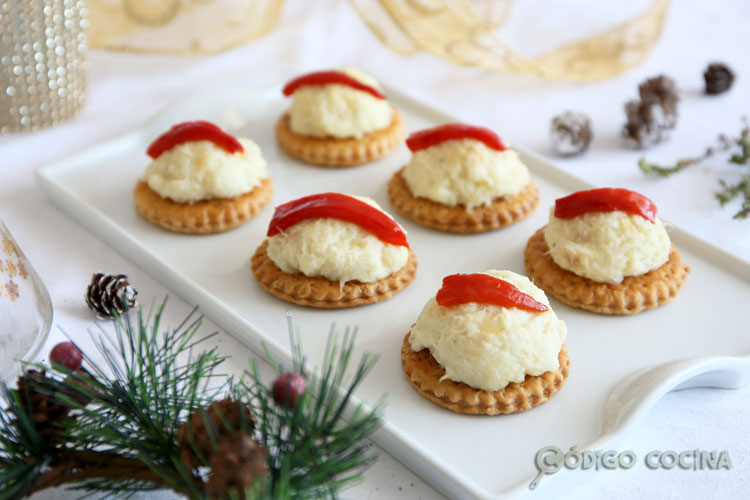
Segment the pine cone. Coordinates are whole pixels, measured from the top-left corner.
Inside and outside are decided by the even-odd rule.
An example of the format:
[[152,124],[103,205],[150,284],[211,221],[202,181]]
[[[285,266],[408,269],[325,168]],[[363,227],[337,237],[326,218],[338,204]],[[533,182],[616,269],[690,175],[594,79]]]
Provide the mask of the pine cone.
[[566,111],[566,112],[553,118],[550,130],[550,135],[556,152],[562,156],[569,157],[579,155],[587,150],[592,140],[593,136],[590,120],[585,114]]
[[634,147],[641,149],[646,148],[659,142],[667,138],[667,133],[665,128],[660,125],[663,121],[664,114],[662,108],[653,101],[647,102],[633,100],[626,103],[625,110],[627,118],[627,122],[624,126],[623,131],[623,135],[629,142]]
[[[221,442],[226,437],[231,435],[240,430],[250,433],[255,429],[254,421],[249,406],[237,403],[229,397],[218,402],[214,402],[211,406],[197,410],[193,413],[189,420],[183,423],[178,430],[178,443],[181,450],[181,461],[190,469],[202,464],[196,449],[202,457],[208,458],[214,448],[211,441],[204,418],[204,413],[208,418],[212,433],[217,443]],[[247,429],[242,429],[242,410],[247,424]]]
[[54,396],[39,391],[38,386],[40,381],[46,377],[46,373],[33,370],[28,370],[18,377],[16,391],[23,406],[31,413],[32,419],[41,437],[47,441],[63,430],[54,424],[64,419],[68,416],[70,408],[55,401]]
[[[225,438],[216,448],[210,456],[210,463],[211,471],[206,488],[206,492],[210,498],[219,499],[229,498],[230,493],[236,493],[240,498],[244,498],[245,489],[253,486],[256,478],[260,481],[269,473],[266,462],[268,454],[268,449],[260,445],[247,434],[239,432]],[[262,488],[262,484],[256,483],[255,488]]]
[[631,145],[637,148],[645,148],[669,138],[669,130],[676,126],[677,118],[677,105],[679,98],[675,82],[670,78],[662,75],[647,80],[639,86],[640,100],[630,100],[625,105],[625,110],[627,121],[623,128],[622,134]]
[[91,281],[87,288],[85,296],[85,300],[89,308],[96,313],[97,317],[103,319],[112,317],[112,310],[116,311],[121,314],[127,310],[135,306],[135,299],[137,292],[130,286],[126,275],[123,274],[113,275],[101,273],[95,273],[92,277]]
[[677,105],[679,101],[679,97],[675,81],[665,75],[661,75],[657,77],[648,79],[639,86],[639,95],[643,103],[652,103],[652,105],[660,107],[663,114],[663,120],[658,124],[663,128],[670,129],[676,127],[677,115]]
[[729,90],[733,84],[734,78],[734,74],[729,67],[721,63],[711,63],[704,72],[705,88],[705,93],[711,95],[719,94]]

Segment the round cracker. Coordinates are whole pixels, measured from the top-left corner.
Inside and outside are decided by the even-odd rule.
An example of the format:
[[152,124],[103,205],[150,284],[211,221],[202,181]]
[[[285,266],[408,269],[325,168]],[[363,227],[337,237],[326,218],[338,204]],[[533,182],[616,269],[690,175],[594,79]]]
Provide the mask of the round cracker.
[[672,246],[668,261],[658,268],[642,275],[625,277],[621,283],[615,284],[597,282],[564,269],[553,261],[544,237],[545,226],[540,229],[529,239],[524,253],[526,272],[535,284],[560,301],[570,306],[602,314],[617,315],[634,314],[672,301],[682,286],[690,270],[684,263],[681,255],[676,247]]
[[558,356],[559,368],[554,371],[549,371],[537,376],[527,375],[521,383],[512,382],[499,391],[488,391],[474,388],[464,383],[442,378],[445,374],[445,370],[430,353],[428,348],[416,352],[412,349],[408,333],[404,338],[401,351],[402,366],[407,379],[418,392],[439,406],[458,413],[467,414],[495,415],[515,413],[528,410],[549,400],[562,386],[569,374],[570,361],[567,352],[567,346],[563,344]]
[[388,299],[409,285],[416,276],[417,266],[416,255],[409,248],[409,256],[406,264],[401,269],[378,281],[369,283],[352,280],[341,285],[337,282],[323,277],[308,277],[301,273],[286,273],[279,268],[267,254],[268,240],[265,240],[257,249],[251,260],[251,268],[259,284],[268,292],[284,300],[300,305],[318,308],[344,308],[374,303]]
[[291,129],[289,112],[285,113],[281,116],[276,125],[276,135],[279,146],[288,154],[308,164],[330,167],[350,167],[372,162],[389,154],[401,144],[405,137],[405,130],[402,118],[397,110],[393,107],[393,118],[389,126],[372,132],[360,138],[351,138],[339,139],[330,137],[322,138],[297,134]]
[[393,175],[388,186],[388,192],[391,203],[398,212],[424,226],[448,232],[463,233],[475,233],[499,229],[526,218],[538,206],[539,196],[538,190],[532,180],[518,195],[499,198],[489,204],[468,209],[464,205],[449,206],[421,197],[415,197],[412,193],[402,175],[404,167]]
[[233,198],[204,200],[192,203],[179,203],[161,196],[143,180],[138,181],[133,192],[136,210],[145,218],[156,225],[175,232],[194,234],[209,234],[223,232],[238,227],[257,215],[273,197],[273,183],[270,177],[265,177],[252,191]]

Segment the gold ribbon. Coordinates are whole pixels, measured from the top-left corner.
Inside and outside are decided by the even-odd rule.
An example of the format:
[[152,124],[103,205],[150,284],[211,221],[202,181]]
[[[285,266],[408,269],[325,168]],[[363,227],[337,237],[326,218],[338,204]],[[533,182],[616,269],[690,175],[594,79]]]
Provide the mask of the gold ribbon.
[[646,11],[601,34],[569,44],[536,57],[528,58],[513,50],[497,36],[494,30],[502,24],[509,13],[511,0],[350,0],[362,19],[379,39],[393,50],[403,54],[411,54],[419,50],[426,50],[437,56],[455,63],[504,72],[527,73],[549,78],[562,78],[576,80],[601,80],[621,74],[641,62],[653,48],[662,31],[670,5],[670,0],[654,0]]
[[[639,63],[649,54],[661,34],[670,5],[670,0],[654,0],[644,12],[600,34],[569,44],[535,57],[527,57],[514,50],[497,35],[496,30],[503,25],[511,10],[512,0],[350,0],[351,4],[371,31],[387,46],[402,54],[412,54],[423,50],[457,64],[475,66],[495,71],[533,74],[544,77],[587,81],[610,78],[623,73]],[[204,54],[222,51],[259,38],[272,31],[280,20],[283,0],[89,0],[91,26],[89,35],[92,46],[99,48],[145,52]]]
[[188,54],[194,55],[220,52],[260,38],[271,32],[278,24],[284,0],[88,0],[90,25],[89,38],[92,47],[133,52]]

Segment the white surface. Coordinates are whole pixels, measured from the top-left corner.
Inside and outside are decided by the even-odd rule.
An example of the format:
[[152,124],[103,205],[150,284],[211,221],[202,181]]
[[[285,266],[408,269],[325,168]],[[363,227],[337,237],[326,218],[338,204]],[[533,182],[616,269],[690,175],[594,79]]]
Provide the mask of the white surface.
[[[144,300],[162,296],[167,290],[132,263],[50,205],[33,182],[32,169],[108,138],[134,129],[170,100],[219,83],[277,84],[303,71],[355,63],[401,87],[418,90],[422,97],[467,120],[486,125],[540,152],[551,151],[547,137],[549,118],[569,107],[591,115],[596,135],[591,152],[582,158],[558,161],[558,165],[597,184],[619,185],[642,190],[659,202],[661,214],[746,259],[750,256],[748,222],[731,221],[732,207],[718,210],[711,195],[718,178],[736,175],[736,169],[717,161],[667,180],[643,178],[634,163],[641,154],[623,149],[618,136],[624,117],[621,107],[625,99],[635,95],[637,82],[663,71],[675,77],[685,92],[680,122],[671,142],[655,148],[648,156],[659,161],[699,152],[707,138],[739,129],[739,115],[750,110],[750,93],[744,82],[750,71],[750,61],[745,52],[750,36],[746,28],[750,6],[742,0],[711,3],[685,0],[674,3],[662,40],[646,62],[626,75],[606,82],[582,85],[543,81],[528,77],[493,74],[469,68],[459,68],[424,54],[405,59],[384,48],[365,28],[346,2],[330,0],[321,2],[287,2],[281,26],[266,39],[211,58],[167,58],[93,52],[90,58],[89,101],[79,119],[50,131],[0,138],[2,181],[0,185],[0,213],[50,289],[56,312],[56,322],[70,332],[81,332],[91,319],[81,296],[92,271],[127,272]],[[732,471],[652,471],[641,465],[627,471],[605,472],[570,493],[568,498],[683,497],[741,498],[750,486],[747,470],[750,463],[750,390],[720,391],[701,389],[668,394],[649,414],[625,444],[643,456],[648,449],[729,449],[733,463]],[[518,47],[538,50],[609,25],[644,6],[642,1],[585,10],[580,5],[550,8],[551,2],[517,2],[507,30]],[[363,484],[346,493],[351,498],[434,498],[437,493],[385,455]],[[728,62],[740,75],[732,92],[715,98],[701,97],[701,71],[714,58]],[[249,352],[224,334],[220,344],[241,359]],[[189,308],[174,297],[170,300],[176,317]],[[48,348],[63,338],[53,330]],[[517,454],[518,462],[531,463],[532,458]],[[617,358],[616,350],[603,354]]]
[[[457,272],[473,272],[494,268],[524,273],[522,252],[529,237],[547,221],[548,210],[538,208],[529,218],[499,231],[476,235],[453,235],[427,229],[401,218],[420,264],[416,281],[389,301],[365,307],[324,311],[290,305],[263,291],[254,280],[248,264],[253,248],[262,244],[272,212],[270,206],[243,227],[225,234],[197,237],[167,232],[145,221],[131,208],[133,188],[143,171],[133,164],[155,136],[172,124],[196,117],[204,118],[239,136],[252,137],[264,151],[275,186],[275,205],[315,192],[334,191],[365,195],[387,208],[387,181],[410,157],[406,147],[371,165],[346,170],[312,167],[293,160],[276,147],[272,124],[288,106],[278,86],[270,88],[219,88],[203,92],[169,106],[140,129],[39,170],[40,185],[55,203],[114,246],[125,249],[134,261],[189,302],[197,304],[222,327],[261,353],[260,341],[265,341],[278,358],[290,359],[283,314],[290,309],[301,326],[306,355],[313,359],[323,359],[329,323],[361,325],[356,352],[375,351],[382,358],[355,394],[365,402],[374,402],[384,392],[389,394],[384,426],[376,438],[384,447],[446,493],[460,497],[495,498],[529,492],[528,485],[536,473],[533,463],[518,460],[517,453],[531,457],[544,445],[613,447],[663,393],[707,370],[730,367],[717,363],[663,364],[677,359],[749,353],[750,344],[740,325],[750,279],[750,266],[674,230],[671,238],[692,268],[692,275],[674,303],[633,317],[606,317],[567,307],[557,302],[552,305],[571,333],[567,340],[573,368],[563,390],[549,402],[529,413],[493,418],[459,415],[440,409],[416,393],[405,380],[400,369],[400,344],[426,299],[434,295],[443,276]],[[518,150],[540,191],[540,208],[552,206],[554,199],[590,186],[559,171],[534,155]],[[407,130],[418,130],[456,119],[425,107],[386,87],[389,98],[402,114]],[[548,496],[585,476],[560,473],[545,480],[534,496]],[[502,435],[503,449],[475,444]],[[750,379],[750,361],[736,370],[742,381]],[[628,380],[641,370],[649,370],[647,383]],[[607,348],[620,354],[616,364],[600,355]],[[730,377],[718,377],[713,383],[723,386],[734,383]],[[494,468],[476,466],[487,462],[505,471],[499,476]],[[702,309],[715,310],[715,315],[699,314]]]

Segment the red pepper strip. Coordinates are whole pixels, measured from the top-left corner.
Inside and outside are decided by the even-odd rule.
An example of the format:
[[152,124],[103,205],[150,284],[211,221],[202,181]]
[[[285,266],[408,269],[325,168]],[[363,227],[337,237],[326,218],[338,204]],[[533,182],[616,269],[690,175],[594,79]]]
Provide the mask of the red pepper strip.
[[340,71],[322,71],[308,74],[297,78],[289,82],[283,89],[283,94],[288,97],[301,87],[308,86],[317,86],[329,84],[342,84],[358,90],[366,92],[381,100],[387,97],[375,88],[364,84],[352,77]]
[[171,149],[180,144],[193,141],[208,140],[225,150],[231,154],[245,150],[237,139],[221,130],[217,125],[206,121],[189,121],[174,125],[170,130],[166,132],[153,141],[147,150],[147,154],[154,159],[158,158],[162,153]]
[[377,237],[384,242],[401,246],[409,247],[405,234],[398,224],[383,212],[372,206],[353,197],[337,193],[323,193],[308,196],[282,204],[276,208],[268,229],[267,236],[273,236],[300,222],[310,219],[327,218],[332,218],[356,224]]
[[500,151],[507,149],[497,134],[487,128],[455,123],[457,124],[446,124],[434,128],[422,130],[411,134],[405,142],[412,153],[446,141],[462,139],[474,139],[483,142],[487,147]]
[[619,188],[600,188],[584,191],[580,191],[556,200],[554,215],[559,218],[566,219],[572,218],[585,213],[594,212],[602,212],[623,211],[640,216],[653,223],[658,209],[652,200],[636,192]]
[[503,307],[512,307],[534,312],[542,312],[547,311],[548,307],[537,301],[527,294],[522,292],[515,286],[507,281],[482,273],[474,273],[472,274],[456,274],[445,277],[441,287],[436,296],[437,303],[442,306],[451,306],[469,303],[478,303],[495,305]]

